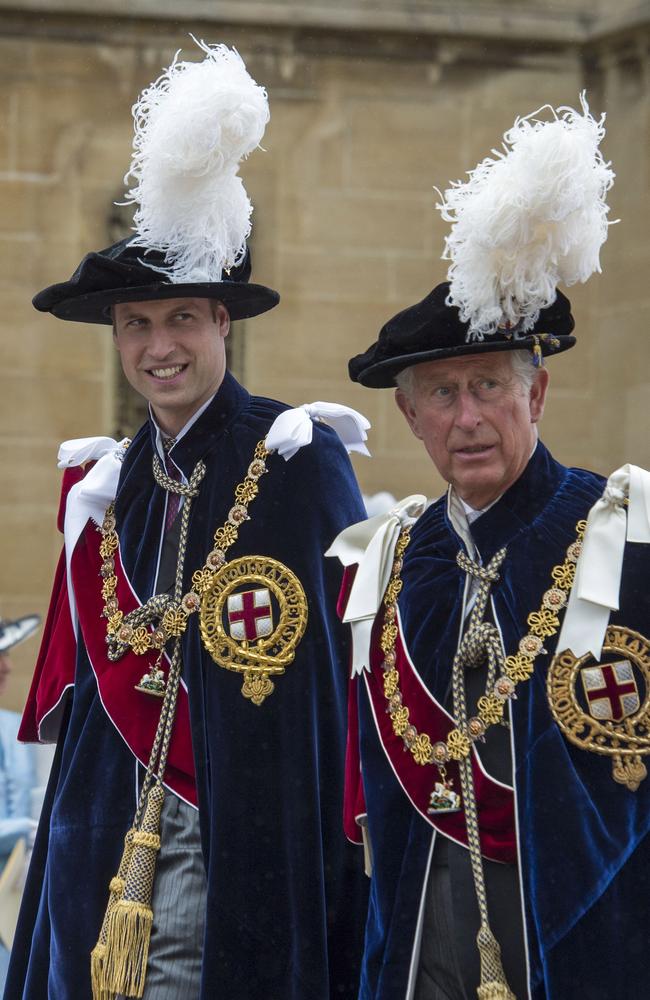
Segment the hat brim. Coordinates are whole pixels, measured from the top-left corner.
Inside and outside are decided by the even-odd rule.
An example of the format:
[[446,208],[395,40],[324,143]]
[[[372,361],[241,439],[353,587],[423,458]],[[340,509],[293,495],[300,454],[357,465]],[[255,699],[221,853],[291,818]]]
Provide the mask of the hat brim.
[[6,652],[18,644],[26,639],[36,631],[40,624],[41,620],[40,615],[27,615],[15,620],[0,622],[0,653]]
[[246,319],[264,313],[277,305],[281,297],[276,291],[265,286],[244,282],[226,282],[219,282],[174,284],[167,282],[154,282],[148,285],[112,288],[63,298],[53,303],[51,296],[52,287],[39,292],[33,299],[33,304],[39,311],[50,312],[60,319],[85,323],[112,325],[111,307],[120,303],[182,298],[207,298],[221,301],[226,307],[232,320]]
[[[531,350],[535,344],[535,339],[531,336],[525,336],[509,341],[478,341],[467,344],[410,353],[386,359],[370,365],[355,376],[351,374],[351,378],[367,388],[394,388],[396,384],[395,377],[406,368],[423,363],[454,357],[517,350]],[[553,356],[569,349],[577,342],[573,335],[554,336],[554,340],[559,341],[559,346],[552,347],[544,341],[538,342],[543,356]]]

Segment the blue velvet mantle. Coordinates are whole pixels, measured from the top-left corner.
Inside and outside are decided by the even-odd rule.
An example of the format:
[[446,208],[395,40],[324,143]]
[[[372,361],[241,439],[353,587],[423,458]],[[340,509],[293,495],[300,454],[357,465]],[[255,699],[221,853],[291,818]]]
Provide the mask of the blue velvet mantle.
[[[612,780],[610,760],[570,745],[552,718],[544,685],[551,655],[541,655],[531,681],[519,685],[512,707],[515,786],[532,1000],[647,1000],[650,990],[650,777],[634,793]],[[431,827],[414,811],[395,779],[378,740],[364,685],[359,685],[360,747],[374,864],[361,993],[362,1000],[397,1000],[405,997],[432,834]],[[507,654],[515,651],[530,612],[539,609],[543,592],[551,585],[551,569],[564,560],[567,547],[575,537],[575,526],[602,493],[603,479],[583,470],[564,468],[539,444],[523,476],[471,528],[484,563],[504,544],[508,553],[492,595]],[[399,603],[407,646],[426,687],[444,704],[459,630],[464,578],[455,560],[462,543],[448,520],[445,497],[426,511],[415,526],[405,558]],[[646,636],[650,635],[650,599],[648,555],[643,546],[627,545],[620,609],[611,619]],[[544,642],[552,656],[556,638]]]
[[[339,574],[322,552],[342,528],[364,516],[359,493],[345,452],[331,428],[314,426],[314,441],[288,462],[274,454],[229,559],[250,553],[276,558],[292,569],[307,592],[310,620],[294,661],[276,681],[275,692],[259,707],[241,695],[241,676],[218,667],[202,648],[195,614],[184,637],[184,678],[187,684],[208,892],[201,1000],[351,1000],[357,993],[366,890],[361,853],[343,838],[341,815],[348,654],[346,633],[334,614]],[[59,744],[18,929],[6,997],[10,1000],[89,1000],[89,954],[96,941],[106,903],[108,883],[119,861],[124,834],[132,821],[135,803],[134,758],[104,713],[83,644],[77,658],[74,695]],[[208,470],[191,513],[185,588],[211,548],[214,529],[225,521],[236,484],[243,479],[255,449],[283,405],[250,395],[228,375],[214,400],[174,449],[174,458],[188,477],[201,457]],[[145,424],[128,449],[118,488],[116,515],[125,569],[142,600],[152,593],[165,500],[151,473],[153,441],[151,427]]]

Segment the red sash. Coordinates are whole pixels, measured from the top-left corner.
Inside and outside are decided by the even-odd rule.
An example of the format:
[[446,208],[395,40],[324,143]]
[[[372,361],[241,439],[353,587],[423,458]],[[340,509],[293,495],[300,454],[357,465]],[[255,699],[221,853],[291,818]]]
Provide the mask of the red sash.
[[[162,705],[162,699],[134,690],[144,673],[151,670],[157,658],[157,651],[139,657],[129,651],[116,663],[108,659],[106,641],[106,619],[102,617],[100,533],[90,521],[77,542],[72,559],[71,576],[80,628],[105,711],[134,755],[146,767]],[[60,715],[66,690],[74,685],[77,644],[72,622],[66,575],[65,551],[57,566],[50,604],[38,658],[18,737],[23,742],[53,741],[57,740]],[[181,683],[164,782],[178,795],[196,807],[197,799],[194,764],[191,740],[187,692]],[[124,572],[119,551],[114,554],[118,603],[125,614],[141,606]],[[85,475],[91,465],[83,469],[77,466],[64,472],[58,523],[62,532],[67,495],[71,487]]]
[[[427,811],[435,782],[440,780],[435,765],[418,765],[405,747],[402,739],[394,733],[383,690],[383,654],[379,642],[382,621],[380,613],[376,619],[371,642],[370,661],[371,671],[363,674],[378,735],[387,758],[402,789],[415,808],[430,825],[467,848],[467,834],[464,811],[429,815]],[[513,789],[493,780],[482,768],[477,756],[473,751],[472,760],[475,790],[478,807],[482,853],[489,859],[509,863],[516,862],[516,842]],[[404,704],[409,708],[409,720],[419,732],[427,733],[433,743],[444,741],[455,725],[454,720],[425,687],[409,658],[398,617],[398,634],[395,646],[396,662]],[[365,812],[359,754],[357,711],[358,684],[355,678],[350,684],[350,708],[344,816],[346,832],[350,839],[359,840],[356,816]],[[447,775],[453,782],[454,791],[460,792],[460,776],[457,762],[447,764]],[[347,591],[344,604],[351,585],[350,573],[346,570],[342,593]]]
[[[67,586],[65,552],[62,552],[56,568],[49,606],[31,686],[18,733],[18,739],[22,742],[56,742],[65,691],[74,684],[77,645],[71,618],[70,605]],[[59,531],[63,532],[66,499],[71,487],[84,477],[84,468],[74,467],[66,470],[63,475],[60,502],[57,521]]]
[[[143,765],[147,765],[162,705],[162,699],[134,689],[144,674],[152,669],[159,654],[154,650],[139,656],[130,650],[115,663],[108,659],[105,637],[107,620],[101,616],[103,608],[100,571],[102,560],[100,553],[101,534],[89,521],[75,548],[72,559],[72,579],[82,635],[97,682],[100,697],[105,711],[133,753]],[[179,689],[173,730],[164,781],[177,795],[196,806],[197,798],[187,692],[182,683]],[[126,614],[141,606],[124,571],[119,550],[114,555],[117,584],[116,596],[121,610]]]

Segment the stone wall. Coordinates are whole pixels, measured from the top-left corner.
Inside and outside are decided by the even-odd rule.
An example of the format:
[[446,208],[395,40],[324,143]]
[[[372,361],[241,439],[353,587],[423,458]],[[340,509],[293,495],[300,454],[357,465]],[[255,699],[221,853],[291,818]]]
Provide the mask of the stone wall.
[[[0,3],[0,340],[0,445],[5,473],[0,505],[0,608],[6,617],[45,608],[60,541],[55,529],[59,476],[54,462],[62,438],[114,432],[119,421],[114,354],[108,329],[76,327],[35,313],[29,303],[35,290],[69,275],[85,251],[108,245],[131,143],[130,105],[181,45],[192,56],[186,32],[237,46],[254,77],[269,89],[272,118],[264,143],[241,171],[254,202],[254,277],[281,290],[282,305],[236,330],[235,367],[251,390],[295,402],[316,399],[340,400],[356,406],[372,419],[371,459],[354,461],[364,491],[439,493],[441,484],[397,413],[390,392],[357,388],[347,381],[345,359],[368,346],[387,317],[426,294],[446,273],[440,258],[445,229],[436,212],[434,188],[461,176],[494,146],[515,117],[547,103],[574,103],[586,85],[594,112],[608,112],[607,154],[619,175],[610,199],[615,225],[602,254],[603,275],[571,293],[579,336],[577,349],[550,364],[553,386],[542,433],[561,460],[607,472],[623,461],[650,464],[646,414],[650,404],[648,218],[650,96],[647,5],[620,3],[615,20],[607,4],[486,2],[451,7],[420,2],[223,3],[218,23],[207,0],[191,0],[187,22],[177,23],[173,3],[109,2],[101,19],[69,0]],[[33,640],[18,650],[9,703],[17,708],[24,697],[37,645]]]

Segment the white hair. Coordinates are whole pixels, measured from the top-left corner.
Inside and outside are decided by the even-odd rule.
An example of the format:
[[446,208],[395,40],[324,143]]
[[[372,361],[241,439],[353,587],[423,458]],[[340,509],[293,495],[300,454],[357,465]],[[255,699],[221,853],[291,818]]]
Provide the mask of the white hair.
[[[515,349],[507,352],[511,360],[512,371],[516,379],[520,384],[525,393],[529,393],[537,377],[539,369],[533,365],[533,354],[528,349]],[[412,401],[415,391],[415,372],[419,365],[412,365],[399,372],[395,377],[396,386]]]
[[510,354],[513,373],[521,383],[526,392],[530,391],[536,379],[540,369],[533,364],[533,355],[531,351],[524,349],[518,349],[509,352]]

